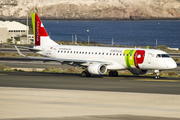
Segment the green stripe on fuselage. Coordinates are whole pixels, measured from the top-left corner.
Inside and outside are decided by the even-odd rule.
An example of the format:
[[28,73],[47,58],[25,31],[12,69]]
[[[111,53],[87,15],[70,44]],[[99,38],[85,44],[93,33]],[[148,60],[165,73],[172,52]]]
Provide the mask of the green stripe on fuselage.
[[129,49],[125,50],[123,54],[125,54],[125,61],[128,68],[132,68],[130,67],[135,66],[134,57],[134,53],[135,55],[136,50],[127,50]]
[[35,36],[35,13],[31,13],[32,21],[33,29],[34,37],[34,41],[36,39]]

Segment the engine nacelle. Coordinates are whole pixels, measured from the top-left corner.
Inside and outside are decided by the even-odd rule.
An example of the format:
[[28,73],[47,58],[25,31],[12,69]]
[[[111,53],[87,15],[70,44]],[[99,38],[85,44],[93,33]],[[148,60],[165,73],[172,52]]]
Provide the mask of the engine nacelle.
[[100,75],[98,74],[103,75],[107,72],[107,69],[105,65],[103,64],[91,64],[87,67],[89,68],[87,69],[90,74],[95,74]]
[[145,74],[149,71],[148,70],[136,69],[129,69],[129,71],[133,74],[137,75],[141,74]]

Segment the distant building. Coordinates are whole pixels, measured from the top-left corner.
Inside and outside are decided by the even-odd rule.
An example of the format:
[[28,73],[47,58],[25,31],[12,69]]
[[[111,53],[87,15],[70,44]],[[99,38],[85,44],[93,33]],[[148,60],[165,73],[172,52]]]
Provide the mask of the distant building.
[[27,37],[22,37],[24,36],[20,37],[20,44],[34,44],[34,34],[28,34],[28,40],[27,42]]
[[[21,23],[14,21],[11,22],[7,21],[6,22],[0,21],[0,43],[4,43],[7,42],[7,39],[12,39],[14,44],[15,42],[15,41],[14,37],[18,37],[25,36],[26,38],[27,32],[27,26]],[[26,40],[26,43],[30,43],[31,42]],[[29,30],[29,27],[28,28]]]

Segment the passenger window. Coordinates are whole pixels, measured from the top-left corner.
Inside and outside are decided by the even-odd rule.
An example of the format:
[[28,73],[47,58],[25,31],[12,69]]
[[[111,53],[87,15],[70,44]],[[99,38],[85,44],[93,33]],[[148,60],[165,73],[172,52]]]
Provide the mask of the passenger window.
[[118,57],[118,52],[117,55]]
[[108,53],[105,54],[108,55]]
[[111,53],[110,54],[111,56]]
[[104,55],[104,53],[101,54]]
[[75,55],[75,50],[74,53]]
[[87,54],[87,52],[84,53]]
[[58,52],[59,54],[59,51]]
[[93,52],[92,53],[93,55]]
[[120,55],[121,57],[121,54]]
[[97,53],[98,52],[94,53],[97,54]]
[[66,51],[63,52],[66,53]]
[[69,51],[66,52],[69,53]]
[[78,54],[78,50],[76,53]]
[[84,52],[81,53],[84,54]]
[[112,54],[115,55],[115,53]]
[[99,55],[101,54],[100,52]]
[[63,53],[63,51],[60,52]]
[[81,54],[81,52],[78,53]]
[[72,51],[71,52],[72,54]]
[[89,53],[90,55],[90,52]]

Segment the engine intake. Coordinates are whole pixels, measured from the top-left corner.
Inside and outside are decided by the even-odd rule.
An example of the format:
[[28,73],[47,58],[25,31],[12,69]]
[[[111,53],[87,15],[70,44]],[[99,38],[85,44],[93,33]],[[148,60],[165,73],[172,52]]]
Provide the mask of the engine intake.
[[90,64],[87,70],[88,70],[88,72],[92,74],[95,74],[100,75],[98,74],[103,75],[107,72],[107,69],[105,65],[103,64]]

